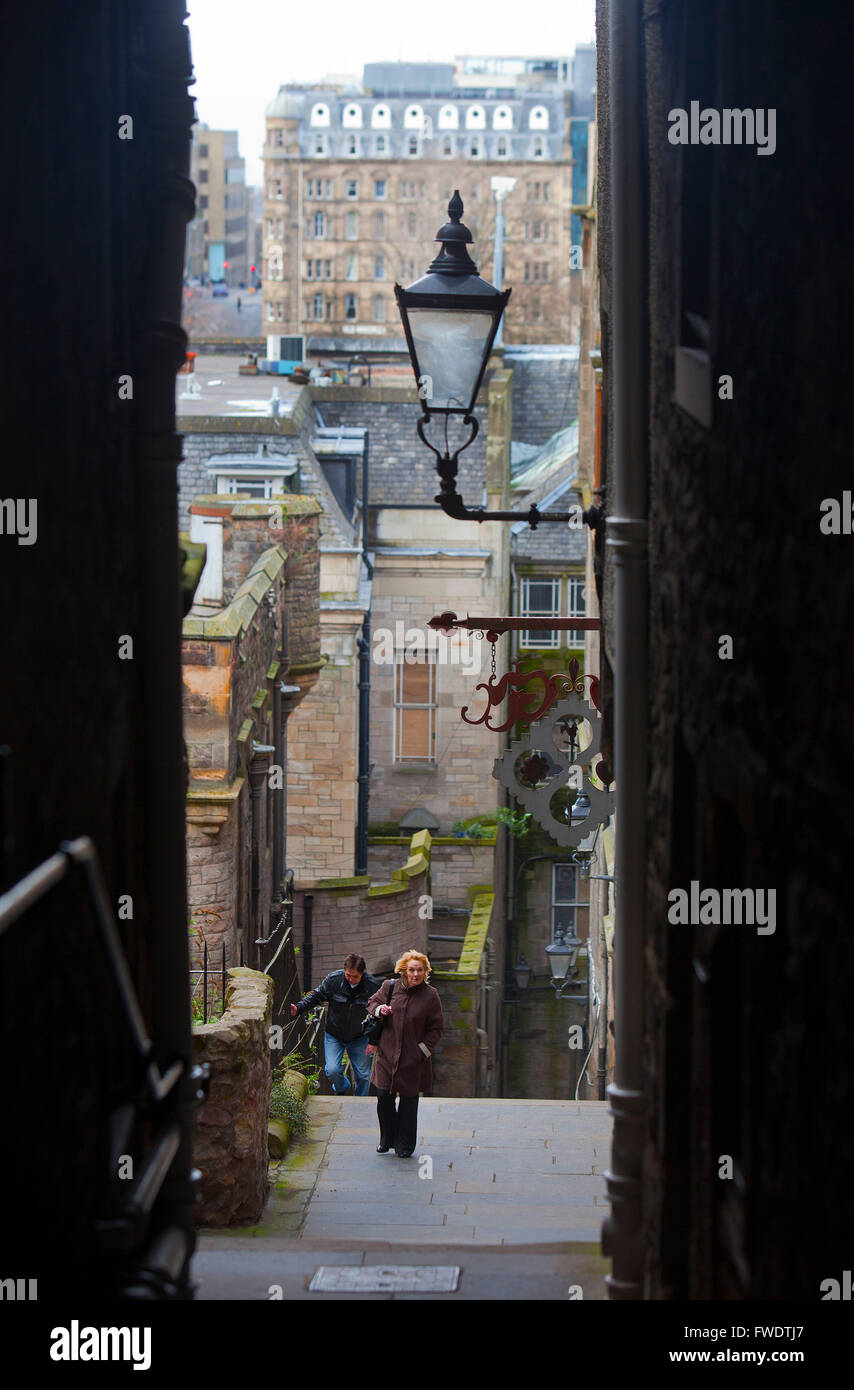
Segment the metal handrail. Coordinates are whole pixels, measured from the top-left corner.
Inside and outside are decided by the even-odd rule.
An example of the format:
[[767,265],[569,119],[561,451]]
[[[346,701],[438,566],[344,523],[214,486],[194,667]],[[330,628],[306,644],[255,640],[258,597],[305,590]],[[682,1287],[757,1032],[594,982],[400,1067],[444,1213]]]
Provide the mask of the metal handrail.
[[[136,991],[110,905],[96,847],[88,835],[61,844],[59,850],[0,897],[0,937],[51,891],[65,881],[75,867],[83,873],[102,944],[116,985],[135,1051],[143,1066],[143,1092],[158,1106],[173,1093],[184,1076],[195,1089],[194,1102],[198,1103],[205,1094],[209,1070],[206,1066],[187,1067],[184,1061],[176,1060],[162,1074],[153,1054],[153,1044],[147,1032]],[[144,1228],[181,1145],[183,1135],[180,1122],[161,1113],[156,1124],[151,1147],[141,1158],[141,1171],[130,1187],[125,1186],[112,1214],[96,1219],[96,1226],[103,1249],[129,1250],[145,1238]],[[125,1147],[134,1123],[141,1096],[136,1095],[132,1103],[125,1099],[110,1113],[110,1147],[114,1158]]]
[[183,1062],[175,1062],[163,1075],[152,1055],[153,1045],[148,1035],[118,932],[113,919],[96,848],[89,836],[61,843],[59,851],[0,897],[0,937],[50,891],[64,880],[72,868],[79,868],[85,878],[102,941],[116,984],[137,1055],[145,1064],[145,1075],[149,1090],[156,1101],[162,1100],[175,1086],[185,1070]]

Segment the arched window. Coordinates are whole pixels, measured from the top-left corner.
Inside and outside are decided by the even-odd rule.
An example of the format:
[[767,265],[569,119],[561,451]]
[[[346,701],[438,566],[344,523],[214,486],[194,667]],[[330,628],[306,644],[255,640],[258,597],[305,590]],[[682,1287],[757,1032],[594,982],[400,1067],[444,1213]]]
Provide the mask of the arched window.
[[486,116],[485,109],[480,106],[470,106],[466,112],[466,128],[481,130],[486,128]]
[[529,116],[529,128],[532,130],[548,130],[549,126],[549,114],[547,108],[543,106],[537,106],[531,109]]
[[358,135],[352,134],[347,137],[347,153],[348,157],[358,157],[359,151],[359,144]]
[[506,137],[501,136],[497,142],[497,158],[507,158],[509,153],[508,148],[508,142]]
[[390,129],[391,125],[391,117],[390,108],[380,104],[372,109],[371,122],[372,128],[377,129]]
[[386,136],[382,135],[378,135],[375,139],[375,154],[378,156],[385,156],[388,152],[388,144]]
[[438,119],[439,129],[454,130],[458,129],[459,121],[458,111],[456,107],[450,105],[446,105],[440,108]]
[[498,130],[512,130],[513,126],[513,118],[512,109],[506,105],[502,105],[495,108],[493,116],[493,129]]
[[442,144],[442,155],[445,157],[452,157],[454,152],[453,145],[453,139],[449,136],[444,136]]
[[421,130],[424,121],[422,108],[418,105],[412,105],[406,108],[404,116],[404,128],[410,130]]
[[311,127],[328,127],[330,123],[330,115],[328,106],[319,102],[312,109],[310,120]]
[[359,129],[362,127],[362,111],[359,106],[351,104],[345,108],[343,115],[342,122],[344,128]]

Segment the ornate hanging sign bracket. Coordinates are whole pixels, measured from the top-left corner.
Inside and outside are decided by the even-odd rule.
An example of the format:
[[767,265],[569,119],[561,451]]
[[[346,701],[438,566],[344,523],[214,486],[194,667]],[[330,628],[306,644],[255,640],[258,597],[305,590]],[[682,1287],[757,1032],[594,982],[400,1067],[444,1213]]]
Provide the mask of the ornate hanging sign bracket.
[[[487,682],[478,684],[475,689],[485,693],[488,705],[478,718],[468,717],[469,706],[462,707],[461,716],[468,724],[483,724],[493,732],[507,732],[517,721],[529,724],[543,717],[559,698],[574,693],[584,696],[584,681],[589,683],[589,697],[598,710],[599,677],[581,675],[579,662],[573,658],[569,663],[567,672],[555,672],[544,669],[520,670],[517,661],[512,662],[509,671],[498,679],[496,670],[495,645],[501,635],[510,630],[540,631],[565,630],[599,630],[601,620],[578,618],[459,618],[449,611],[429,620],[429,626],[437,631],[450,632],[456,629],[466,629],[486,638],[492,645],[492,672]],[[492,722],[506,698],[508,702],[507,717],[503,723]]]
[[[492,617],[460,619],[450,611],[430,619],[429,626],[442,633],[464,628],[491,642],[492,669],[488,680],[475,687],[486,696],[486,707],[478,717],[469,717],[469,705],[460,710],[465,723],[483,724],[493,732],[505,732],[518,723],[529,725],[526,735],[513,740],[502,756],[495,760],[493,774],[560,846],[576,848],[610,818],[614,796],[607,790],[614,778],[600,753],[601,731],[598,677],[582,674],[577,659],[570,660],[566,673],[544,669],[520,670],[518,661],[512,662],[509,671],[498,679],[494,645],[506,631],[600,630],[599,618],[522,618]],[[508,716],[500,723],[495,722],[506,699]]]
[[613,793],[607,790],[613,778],[600,753],[601,717],[594,704],[574,694],[553,707],[549,714],[532,724],[524,737],[512,740],[505,753],[494,761],[493,776],[514,795],[519,802],[560,846],[576,848],[600,826],[606,823],[613,810]]

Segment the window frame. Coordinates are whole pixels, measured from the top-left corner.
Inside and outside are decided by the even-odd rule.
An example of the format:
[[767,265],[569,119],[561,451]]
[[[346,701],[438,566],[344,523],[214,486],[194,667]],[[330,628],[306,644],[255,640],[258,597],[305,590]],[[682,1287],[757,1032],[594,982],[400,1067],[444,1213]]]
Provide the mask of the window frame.
[[[557,618],[562,616],[562,577],[551,574],[520,575],[518,598],[518,617],[552,617]],[[557,650],[560,646],[560,632],[556,629],[538,632],[523,628],[519,633],[519,648],[527,650]],[[527,597],[530,584],[551,584],[553,597],[556,598],[556,607],[548,611],[541,609],[533,610]]]
[[[395,651],[393,673],[393,765],[417,763],[426,766],[437,766],[436,748],[438,715],[436,651],[429,649],[420,654],[424,661],[406,661],[407,650],[402,648]],[[401,752],[402,736],[402,711],[420,709],[427,711],[427,742],[431,752],[425,755]],[[427,703],[403,700],[403,674],[406,668],[422,664],[428,667],[428,699]]]
[[[556,921],[557,909],[571,909],[571,922],[568,927],[564,925],[560,930],[560,941],[564,940],[566,932],[570,929],[578,936],[578,923],[577,912],[579,907],[585,907],[589,904],[578,898],[579,884],[578,866],[570,861],[552,863],[550,919],[551,944],[555,944],[558,940]],[[568,869],[572,872],[574,897],[568,898],[557,896],[557,885],[558,871],[562,869]]]

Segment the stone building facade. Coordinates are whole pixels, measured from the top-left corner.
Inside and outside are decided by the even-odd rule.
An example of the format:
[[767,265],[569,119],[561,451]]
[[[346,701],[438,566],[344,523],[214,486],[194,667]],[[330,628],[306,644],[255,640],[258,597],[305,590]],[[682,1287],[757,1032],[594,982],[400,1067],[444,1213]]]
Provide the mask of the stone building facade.
[[238,151],[238,131],[213,130],[201,123],[194,126],[191,150],[191,177],[197,189],[197,213],[189,225],[185,271],[186,278],[199,278],[204,283],[224,283],[237,286],[249,284],[249,266],[256,254],[249,238],[250,217],[249,194],[245,181],[245,161]]
[[281,916],[285,862],[285,813],[288,716],[317,678],[319,659],[317,523],[320,507],[312,498],[289,494],[285,503],[274,504],[214,495],[199,497],[189,511],[202,536],[209,538],[208,559],[198,593],[219,579],[220,599],[197,600],[184,622],[182,660],[185,732],[189,777],[187,796],[187,855],[192,964],[198,970],[204,943],[218,967],[223,947],[226,965],[255,961],[255,942],[269,936]]
[[[617,794],[631,799],[618,819],[616,962],[615,1186],[628,1195],[606,1228],[618,1298],[785,1301],[816,1306],[849,1269],[854,1225],[851,986],[854,950],[850,921],[854,756],[852,735],[854,560],[849,529],[827,534],[821,524],[825,499],[851,499],[849,409],[851,370],[850,179],[840,180],[840,146],[827,135],[845,123],[852,14],[819,0],[805,28],[796,12],[772,3],[699,5],[622,6],[618,25],[598,0],[599,244],[607,527],[602,594],[602,664],[613,671],[614,693],[605,692],[617,732]],[[673,143],[667,114],[696,107],[725,112],[745,101],[749,119],[774,124],[776,143]],[[774,930],[764,934],[713,905],[680,923],[670,894],[694,883],[706,890],[774,891]],[[633,624],[629,593],[611,587],[629,563],[639,604],[641,662],[628,665],[621,637]],[[644,750],[645,771],[620,776],[638,746]],[[626,187],[625,168],[636,178],[636,197]],[[794,188],[802,215],[789,215]],[[617,137],[635,133],[635,149]]]
[[263,331],[269,334],[323,333],[333,337],[401,337],[393,283],[409,284],[426,272],[436,231],[447,219],[447,205],[455,189],[460,190],[480,272],[490,279],[496,208],[490,181],[496,176],[517,181],[504,200],[504,283],[514,286],[505,321],[505,341],[564,342],[570,318],[572,176],[569,137],[569,96],[557,87],[496,96],[455,88],[450,64],[444,76],[446,90],[421,91],[416,71],[411,92],[374,87],[372,94],[344,95],[334,89],[283,87],[267,108],[264,177]]

